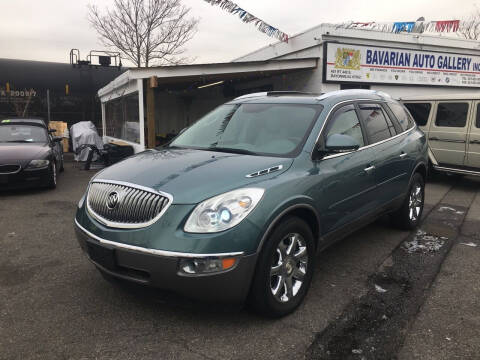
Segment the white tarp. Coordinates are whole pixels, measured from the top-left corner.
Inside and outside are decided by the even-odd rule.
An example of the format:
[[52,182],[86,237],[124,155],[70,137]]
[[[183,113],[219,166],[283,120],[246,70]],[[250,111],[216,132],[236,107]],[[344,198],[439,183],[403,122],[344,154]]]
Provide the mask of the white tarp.
[[[76,149],[85,144],[94,145],[100,150],[104,149],[103,148],[103,142],[96,129],[94,124],[90,121],[85,121],[74,124],[70,129],[70,133],[72,140],[72,144],[74,153],[76,153]],[[83,149],[79,155],[75,155],[75,161],[86,161],[88,154],[88,149]],[[93,161],[94,161],[98,158],[98,154],[94,154]]]

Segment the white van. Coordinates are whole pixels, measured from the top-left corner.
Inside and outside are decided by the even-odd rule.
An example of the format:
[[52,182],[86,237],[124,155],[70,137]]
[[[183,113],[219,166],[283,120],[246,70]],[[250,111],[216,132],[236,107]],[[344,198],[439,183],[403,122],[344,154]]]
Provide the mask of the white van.
[[480,91],[474,93],[460,94],[403,97],[399,100],[407,107],[414,118],[419,128],[424,131],[427,136],[429,147],[429,159],[432,167],[436,170],[469,175],[480,175]]

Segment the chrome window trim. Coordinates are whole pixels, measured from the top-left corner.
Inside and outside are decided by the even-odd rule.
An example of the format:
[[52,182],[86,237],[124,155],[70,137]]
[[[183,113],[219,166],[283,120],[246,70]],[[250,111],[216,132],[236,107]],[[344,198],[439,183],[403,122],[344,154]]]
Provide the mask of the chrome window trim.
[[376,146],[394,139],[406,134],[410,132],[417,127],[413,125],[413,127],[401,133],[387,139],[385,139],[376,143],[367,145],[360,148],[355,151],[348,152],[344,153],[330,155],[322,158],[321,160],[329,159],[332,158],[349,154],[355,152],[356,152],[372,147]]
[[167,257],[194,258],[226,257],[237,256],[243,255],[245,253],[242,251],[238,252],[220,253],[200,254],[202,253],[187,253],[147,248],[111,241],[104,239],[92,233],[79,224],[78,220],[75,218],[75,224],[84,234],[93,239],[98,241],[103,244],[116,247],[148,254]]
[[[361,147],[355,151],[348,152],[336,154],[326,156],[318,160],[325,160],[337,157],[342,156],[363,150],[371,147],[376,146],[399,137],[408,133],[412,131],[417,128],[416,124],[410,128],[401,133],[378,142]],[[338,106],[343,104],[350,103],[358,101],[374,101],[378,102],[378,101],[382,102],[381,100],[365,99],[352,99],[350,100],[346,100],[338,103],[332,107],[327,115],[325,120],[321,128],[314,144],[314,148],[311,152],[311,158],[313,157],[313,153],[318,142],[322,134],[326,124],[330,118],[332,112],[338,109]]]
[[[103,179],[96,178],[89,183],[86,201],[86,204],[88,212],[93,218],[102,224],[109,227],[114,228],[135,229],[147,227],[151,225],[161,218],[173,202],[173,197],[171,194],[160,191],[155,190],[155,189],[127,182]],[[110,221],[105,219],[99,215],[95,213],[93,209],[91,209],[89,201],[90,191],[90,183],[104,183],[108,184],[121,185],[141,190],[165,197],[168,199],[168,203],[155,218],[147,222],[141,223],[123,223]]]
[[339,106],[343,104],[352,103],[356,101],[372,101],[372,99],[348,99],[350,100],[345,100],[337,103],[332,107],[326,116],[321,128],[318,134],[314,143],[314,147],[311,152],[311,156],[313,156],[313,153],[323,131],[327,122],[328,122],[333,111],[338,109]]

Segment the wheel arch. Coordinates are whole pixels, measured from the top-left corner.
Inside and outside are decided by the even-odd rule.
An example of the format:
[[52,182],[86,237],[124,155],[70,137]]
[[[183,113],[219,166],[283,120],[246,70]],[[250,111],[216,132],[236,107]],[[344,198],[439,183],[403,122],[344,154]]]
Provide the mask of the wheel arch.
[[428,171],[428,166],[423,162],[419,162],[415,167],[413,172],[412,173],[410,181],[413,177],[415,173],[420,173],[422,176],[425,182],[426,182]]
[[319,215],[316,210],[312,205],[304,203],[301,203],[292,205],[284,209],[272,220],[263,234],[257,249],[257,253],[260,253],[263,248],[266,241],[277,225],[284,219],[288,217],[294,216],[299,218],[305,221],[312,231],[314,237],[315,245],[318,249],[318,244],[321,232],[320,221]]

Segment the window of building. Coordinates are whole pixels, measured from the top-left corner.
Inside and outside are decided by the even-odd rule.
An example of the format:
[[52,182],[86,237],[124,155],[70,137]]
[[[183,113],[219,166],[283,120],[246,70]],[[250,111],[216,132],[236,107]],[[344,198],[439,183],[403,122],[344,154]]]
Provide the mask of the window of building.
[[466,123],[468,111],[468,103],[452,103],[442,102],[438,104],[436,119],[435,125],[441,127],[465,127]]
[[343,107],[336,111],[333,117],[329,122],[328,127],[326,138],[331,135],[336,134],[348,135],[355,139],[360,147],[365,145],[361,127],[360,123],[353,105],[348,105]]
[[140,143],[139,118],[138,97],[138,92],[109,101],[105,105],[106,133],[109,136],[120,139],[136,143]]
[[414,120],[418,126],[426,126],[428,121],[431,109],[431,103],[404,103],[405,106],[409,111],[413,117]]
[[360,104],[359,106],[361,115],[365,122],[366,129],[367,133],[370,143],[375,143],[389,138],[396,133],[392,123],[390,119],[388,121],[384,112],[380,105],[376,104]]
[[406,131],[407,130],[413,126],[413,124],[410,119],[407,112],[403,106],[397,103],[388,103],[388,105],[391,110],[395,116],[400,126],[402,131]]

